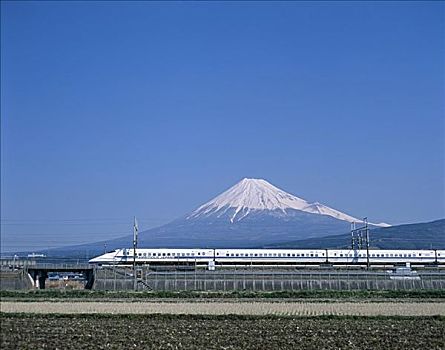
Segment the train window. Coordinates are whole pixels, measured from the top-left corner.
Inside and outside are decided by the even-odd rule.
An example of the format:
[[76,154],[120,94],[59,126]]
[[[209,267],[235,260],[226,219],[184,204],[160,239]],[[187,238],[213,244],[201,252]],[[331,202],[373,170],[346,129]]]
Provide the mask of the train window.
[[151,256],[151,253],[147,253],[148,256]]
[[349,254],[349,257],[352,257],[352,254]]
[[170,256],[172,254],[168,253],[167,252],[167,256]]
[[281,257],[281,253],[278,253],[278,257]]
[[146,257],[147,255],[147,253],[143,253],[143,256]]
[[254,254],[255,257],[259,256],[257,255],[259,254]]
[[154,253],[153,252],[153,256],[156,256],[158,254]]
[[393,257],[393,254],[390,254],[390,257]]
[[297,257],[300,257],[300,254],[296,254]]
[[311,253],[310,256],[313,257],[315,255]]
[[289,253],[286,255],[289,257],[292,255]]
[[142,253],[138,253],[138,256],[141,257],[142,255]]
[[186,253],[186,256],[190,256],[190,253]]
[[421,254],[420,252],[418,255],[419,257],[423,255]]
[[340,254],[340,257],[343,257],[343,254]]
[[162,253],[162,256],[165,256],[166,254],[167,253]]
[[[263,254],[261,253],[258,255],[261,257],[263,257]],[[266,257],[266,254],[265,255]]]
[[318,257],[318,254],[315,254],[316,257]]
[[303,253],[300,255],[303,257],[306,255]]
[[237,257],[240,255],[237,253],[234,255]]
[[411,254],[408,254],[408,257],[411,257]]
[[292,256],[295,257],[295,253],[293,253]]
[[372,257],[375,257],[375,254],[371,254]]

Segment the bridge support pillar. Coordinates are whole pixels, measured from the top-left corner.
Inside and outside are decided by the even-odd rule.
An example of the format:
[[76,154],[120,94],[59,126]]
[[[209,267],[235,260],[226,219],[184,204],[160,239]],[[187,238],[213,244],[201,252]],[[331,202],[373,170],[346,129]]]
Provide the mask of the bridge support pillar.
[[40,271],[38,275],[38,279],[39,289],[45,289],[45,281],[48,276],[46,272],[42,271]]
[[38,270],[31,270],[28,272],[31,277],[33,281],[33,286],[38,289],[45,289],[45,281],[48,276],[48,275],[46,271]]
[[87,282],[85,286],[85,289],[92,289],[94,284],[94,270],[87,270],[84,272]]

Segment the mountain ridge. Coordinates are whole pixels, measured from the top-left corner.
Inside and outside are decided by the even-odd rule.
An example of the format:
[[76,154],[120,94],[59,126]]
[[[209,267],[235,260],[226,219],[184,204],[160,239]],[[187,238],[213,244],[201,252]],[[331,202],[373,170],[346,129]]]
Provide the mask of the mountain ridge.
[[[445,249],[445,218],[426,222],[405,224],[397,225],[385,228],[377,228],[370,230],[370,248],[391,249]],[[276,248],[280,247],[285,248],[314,248],[322,246],[325,248],[345,248],[350,247],[351,242],[351,238],[350,234],[340,234],[315,239],[311,238],[310,239],[286,242],[262,246],[265,247]]]

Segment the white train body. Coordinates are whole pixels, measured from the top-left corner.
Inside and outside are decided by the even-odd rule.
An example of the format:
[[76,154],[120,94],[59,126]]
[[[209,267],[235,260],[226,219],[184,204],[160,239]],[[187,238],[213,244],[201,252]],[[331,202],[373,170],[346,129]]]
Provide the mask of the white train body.
[[369,258],[366,250],[338,249],[193,249],[157,248],[149,249],[137,248],[135,260],[133,256],[133,249],[119,249],[94,258],[88,261],[93,264],[120,264],[127,265],[132,264],[134,259],[137,264],[195,264],[200,265],[212,262],[218,265],[250,264],[254,265],[307,264],[350,264],[365,265],[368,261],[372,264],[388,265],[409,263],[414,265],[419,264],[445,264],[445,250],[369,250]]

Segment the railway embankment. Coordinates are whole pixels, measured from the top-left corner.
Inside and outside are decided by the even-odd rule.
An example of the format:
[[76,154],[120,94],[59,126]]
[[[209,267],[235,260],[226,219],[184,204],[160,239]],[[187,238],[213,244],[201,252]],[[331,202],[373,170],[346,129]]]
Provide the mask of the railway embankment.
[[[445,269],[412,271],[408,274],[395,274],[390,270],[375,270],[371,271],[335,269],[323,270],[270,269],[266,270],[252,269],[230,269],[211,271],[202,269],[191,271],[154,271],[148,267],[140,267],[136,273],[137,290],[169,291],[220,291],[224,292],[235,291],[263,291],[267,292],[305,290],[398,290],[429,289],[434,290],[445,289]],[[135,281],[132,269],[127,268],[108,267],[95,270],[94,290],[133,290]]]

